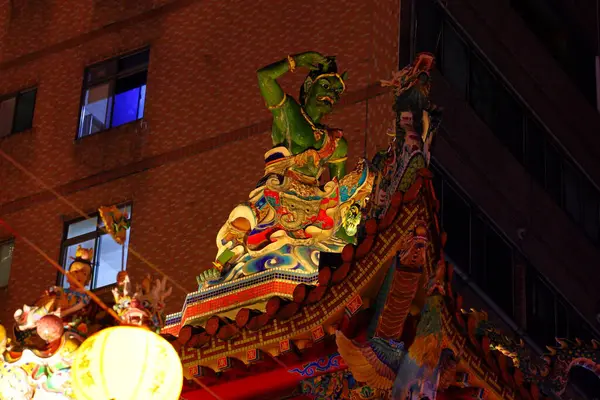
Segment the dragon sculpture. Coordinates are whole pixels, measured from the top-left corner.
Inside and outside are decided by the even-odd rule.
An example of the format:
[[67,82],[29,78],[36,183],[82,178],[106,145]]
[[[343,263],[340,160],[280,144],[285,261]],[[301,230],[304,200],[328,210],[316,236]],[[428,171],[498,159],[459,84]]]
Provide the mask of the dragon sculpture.
[[115,303],[113,307],[119,317],[127,324],[145,326],[158,333],[164,324],[164,319],[165,299],[172,294],[172,287],[167,289],[166,285],[167,281],[166,277],[156,280],[154,286],[150,286],[152,281],[149,275],[143,280],[141,285],[136,285],[136,289],[134,293],[128,274],[122,274],[119,276],[118,287],[112,290]]

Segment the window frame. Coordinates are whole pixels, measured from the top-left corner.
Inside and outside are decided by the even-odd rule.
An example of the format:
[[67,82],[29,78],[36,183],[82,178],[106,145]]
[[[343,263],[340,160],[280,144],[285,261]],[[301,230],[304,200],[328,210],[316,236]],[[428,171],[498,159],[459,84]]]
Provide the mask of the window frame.
[[[97,211],[89,214],[87,218],[83,217],[78,217],[64,222],[63,227],[63,232],[60,249],[59,264],[63,269],[68,270],[65,264],[66,250],[71,246],[76,245],[90,240],[94,240],[94,252],[92,262],[92,275],[89,286],[91,291],[101,289],[111,284],[96,287],[98,272],[98,264],[97,257],[101,246],[99,242],[100,237],[107,234],[105,227],[99,227],[100,217],[99,212]],[[92,218],[97,218],[95,230],[72,238],[68,238],[68,231],[70,226],[77,223]],[[115,206],[120,209],[129,207],[129,217],[133,216],[133,202],[129,201],[127,202],[119,203]],[[56,279],[56,286],[64,287],[66,276],[58,271]],[[126,270],[126,262],[125,265],[121,265],[122,270]]]
[[[15,99],[15,103],[14,108],[12,113],[11,128],[9,133],[3,136],[0,136],[0,139],[12,136],[21,133],[29,131],[33,128],[33,121],[35,116],[35,112],[37,100],[37,96],[38,86],[36,85],[0,96],[0,104],[10,99]],[[14,130],[16,119],[19,102],[20,97],[24,94],[29,92],[35,92],[34,99],[32,106],[31,126],[25,129],[19,130]]]
[[[131,121],[117,126],[113,126],[115,90],[117,80],[145,71],[148,75],[149,68],[150,46],[144,46],[144,47],[121,54],[115,57],[109,58],[86,66],[83,73],[82,86],[79,104],[79,114],[75,137],[76,141],[84,139],[86,137],[96,135],[124,125],[131,124],[144,118],[137,118]],[[109,95],[106,99],[110,99],[110,110],[106,110],[109,114],[105,128],[96,132],[84,135],[80,135],[85,115],[84,112],[86,94],[89,89],[108,83],[109,87]],[[148,52],[148,61],[120,71],[118,65],[119,61],[134,55],[143,53]],[[114,63],[113,72],[109,71],[105,77],[97,79],[88,78],[93,70],[104,65],[110,66],[110,63]],[[138,99],[138,114],[139,112],[140,99]]]

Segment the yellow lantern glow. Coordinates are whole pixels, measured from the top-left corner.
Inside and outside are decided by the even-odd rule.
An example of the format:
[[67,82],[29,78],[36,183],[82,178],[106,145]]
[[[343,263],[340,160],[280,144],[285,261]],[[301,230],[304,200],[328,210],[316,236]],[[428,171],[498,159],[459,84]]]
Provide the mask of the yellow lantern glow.
[[73,392],[77,400],[177,400],[182,390],[183,376],[181,361],[172,345],[158,335],[144,328],[129,326],[118,326],[102,330],[85,340],[78,349],[71,371]]

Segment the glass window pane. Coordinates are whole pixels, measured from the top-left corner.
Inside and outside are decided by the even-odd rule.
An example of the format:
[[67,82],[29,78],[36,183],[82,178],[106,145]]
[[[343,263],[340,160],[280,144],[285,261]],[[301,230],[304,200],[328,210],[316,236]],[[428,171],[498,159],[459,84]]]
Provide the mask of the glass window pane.
[[115,99],[112,126],[114,127],[136,120],[138,117],[138,111],[141,95],[141,87],[145,86],[147,71],[142,72],[118,79],[115,86]]
[[532,337],[539,344],[543,344],[554,343],[555,331],[555,297],[553,291],[543,282],[537,277],[537,271],[531,274],[531,288],[528,292],[528,330]]
[[445,183],[444,185],[443,208],[443,228],[447,233],[448,237],[445,249],[452,261],[457,264],[460,269],[467,270],[469,265],[470,226],[470,207],[458,194],[455,190]]
[[143,51],[123,57],[118,60],[118,68],[119,72],[121,72],[133,69],[142,67],[148,64],[149,60],[149,49]]
[[558,150],[552,145],[546,142],[545,151],[545,162],[546,166],[545,175],[545,186],[547,191],[557,204],[562,207],[562,187],[563,183],[562,170],[562,159]]
[[500,86],[498,91],[496,92],[494,122],[491,127],[493,132],[520,162],[523,161],[523,121],[524,117],[522,108],[509,91],[505,87]]
[[600,225],[599,204],[600,196],[596,188],[586,179],[584,179],[582,192],[583,212],[583,222],[586,233],[592,241],[596,243],[599,241]]
[[137,119],[142,119],[144,116],[145,103],[146,91],[146,85],[143,85],[140,89],[140,96],[138,112]]
[[556,326],[557,324],[556,330],[558,338],[570,338],[568,327],[568,309],[561,301],[557,301],[557,313]]
[[526,165],[529,172],[540,185],[544,186],[545,179],[545,143],[544,132],[540,126],[531,118],[527,118],[527,124],[525,158]]
[[81,137],[98,132],[107,128],[110,120],[111,99],[110,94],[110,84],[108,83],[89,88],[86,92],[84,102],[82,109],[82,114],[80,126],[79,137]]
[[576,221],[580,221],[581,215],[581,205],[580,190],[582,177],[579,171],[569,162],[564,162],[564,203],[567,213]]
[[486,283],[484,287],[491,299],[503,309],[509,316],[513,316],[513,272],[512,251],[510,246],[492,229],[488,228],[486,232]]
[[13,124],[15,107],[17,98],[13,97],[0,102],[0,137],[9,136],[12,132]]
[[116,280],[118,272],[125,269],[127,258],[127,248],[129,241],[130,232],[128,229],[125,243],[122,246],[115,242],[113,238],[107,234],[100,236],[99,253],[97,256],[97,264],[94,288],[97,288],[116,283]]
[[0,243],[0,288],[7,286],[9,282],[10,273],[12,260],[12,256],[14,248],[14,244],[13,240],[8,242]]
[[493,124],[496,112],[495,105],[495,97],[499,88],[494,76],[485,65],[483,61],[479,59],[476,55],[471,54],[469,96],[469,101],[472,107],[482,120],[489,126]]
[[[63,267],[67,272],[71,264],[75,258],[76,250],[79,245],[86,249],[94,249],[94,259],[98,258],[95,252],[95,239],[90,240],[86,241],[76,244],[69,246],[64,250],[63,259]],[[70,285],[66,278],[63,275],[62,280],[62,286],[67,289]],[[85,287],[90,289],[90,283]],[[95,265],[94,263],[91,265]]]
[[416,20],[416,38],[415,49],[417,53],[422,52],[426,52],[435,53],[436,51],[439,34],[441,29],[442,17],[440,10],[433,0],[421,0],[415,2]]
[[484,287],[483,285],[485,281],[485,259],[486,249],[485,245],[486,231],[486,225],[480,215],[477,215],[471,219],[471,263],[470,274],[472,278],[479,286]]
[[466,95],[468,78],[468,65],[469,53],[466,45],[460,38],[457,32],[445,21],[443,30],[442,70],[444,76],[457,92],[461,99],[466,99]]
[[97,217],[92,217],[92,218],[69,224],[67,234],[67,239],[69,239],[95,231],[97,227],[97,223],[98,219]]
[[35,104],[37,90],[33,89],[19,94],[17,103],[16,108],[16,112],[14,122],[13,132],[21,132],[32,128],[32,124]]

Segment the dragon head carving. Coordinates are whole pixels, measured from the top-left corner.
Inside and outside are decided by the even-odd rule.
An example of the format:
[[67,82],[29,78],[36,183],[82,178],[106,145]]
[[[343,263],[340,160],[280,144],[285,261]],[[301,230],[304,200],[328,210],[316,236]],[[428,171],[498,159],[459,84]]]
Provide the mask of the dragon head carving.
[[166,299],[172,292],[172,288],[166,288],[167,281],[166,277],[161,280],[157,279],[152,286],[152,281],[150,276],[145,277],[141,284],[136,286],[136,290],[133,291],[129,276],[125,274],[121,274],[121,279],[117,288],[113,289],[113,295],[115,302],[114,308],[120,318],[127,324],[142,326],[146,326],[152,330],[157,331],[164,325],[164,312],[166,304]]

